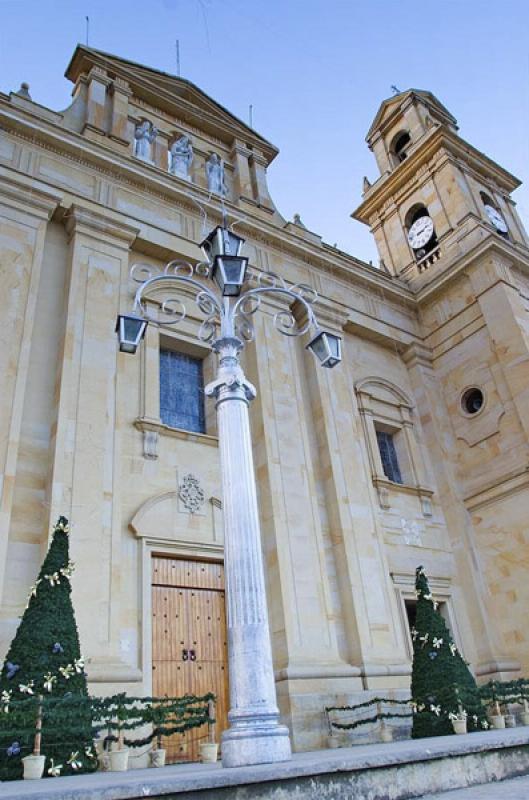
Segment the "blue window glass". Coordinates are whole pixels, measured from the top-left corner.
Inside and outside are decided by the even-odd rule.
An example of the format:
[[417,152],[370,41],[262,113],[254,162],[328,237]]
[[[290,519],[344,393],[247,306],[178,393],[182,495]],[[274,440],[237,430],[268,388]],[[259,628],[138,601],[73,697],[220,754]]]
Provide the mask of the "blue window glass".
[[160,416],[163,423],[169,426],[199,433],[205,433],[203,374],[202,360],[172,350],[160,349]]
[[393,435],[384,431],[376,430],[376,435],[384,473],[388,479],[396,483],[403,484],[403,482],[396,452]]

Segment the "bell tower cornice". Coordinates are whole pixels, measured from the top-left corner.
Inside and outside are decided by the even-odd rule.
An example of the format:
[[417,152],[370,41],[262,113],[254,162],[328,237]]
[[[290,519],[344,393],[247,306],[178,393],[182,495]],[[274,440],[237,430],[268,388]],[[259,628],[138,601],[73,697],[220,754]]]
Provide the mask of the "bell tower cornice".
[[387,172],[368,188],[364,195],[364,200],[352,214],[353,218],[367,224],[373,224],[372,216],[381,214],[389,207],[405,198],[407,190],[412,190],[427,174],[432,175],[446,161],[452,160],[462,164],[500,191],[509,194],[521,185],[521,181],[476,148],[457,135],[446,128],[440,126],[431,130],[409,157],[391,172]]

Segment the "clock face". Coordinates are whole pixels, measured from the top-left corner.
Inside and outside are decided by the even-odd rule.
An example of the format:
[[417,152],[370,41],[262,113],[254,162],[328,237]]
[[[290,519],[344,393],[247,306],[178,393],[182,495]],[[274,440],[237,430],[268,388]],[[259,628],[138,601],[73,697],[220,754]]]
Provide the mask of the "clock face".
[[408,241],[412,248],[416,250],[425,246],[432,237],[434,232],[434,227],[432,219],[428,216],[423,216],[416,220],[411,227],[408,233]]
[[507,225],[504,219],[500,213],[493,207],[485,203],[484,207],[489,219],[494,226],[497,230],[503,233],[507,233],[508,229]]

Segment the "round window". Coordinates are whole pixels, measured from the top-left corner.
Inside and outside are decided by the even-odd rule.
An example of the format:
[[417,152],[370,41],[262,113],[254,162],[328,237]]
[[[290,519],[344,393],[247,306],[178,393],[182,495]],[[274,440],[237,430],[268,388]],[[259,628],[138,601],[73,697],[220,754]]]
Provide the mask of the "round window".
[[477,388],[470,388],[463,393],[461,401],[462,407],[465,412],[472,415],[480,411],[484,403],[484,397],[482,391]]

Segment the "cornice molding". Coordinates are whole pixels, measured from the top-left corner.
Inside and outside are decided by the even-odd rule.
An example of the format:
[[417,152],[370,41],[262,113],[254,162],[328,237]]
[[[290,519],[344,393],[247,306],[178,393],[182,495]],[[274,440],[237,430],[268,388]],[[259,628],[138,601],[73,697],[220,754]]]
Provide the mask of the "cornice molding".
[[[180,209],[199,222],[200,217],[196,209],[196,202],[189,197],[189,185],[159,168],[133,160],[100,143],[96,144],[77,133],[37,118],[39,125],[33,116],[18,109],[4,108],[0,105],[0,121],[12,136],[44,151],[53,153],[82,167],[87,167],[127,188],[132,187],[140,193],[160,200]],[[225,200],[224,204],[230,215],[241,220],[237,229],[253,242],[260,243],[284,256],[290,256],[343,281],[381,290],[387,298],[399,304],[413,305],[413,293],[403,282],[356,259],[351,255],[332,249],[333,259],[329,259],[331,249],[327,244],[317,245],[302,239],[267,220],[247,215],[242,207]],[[193,192],[207,210],[212,222],[219,223],[222,218],[222,205],[210,196],[206,189],[193,185]]]
[[43,188],[34,182],[30,184],[24,184],[17,180],[15,175],[7,168],[0,166],[0,201],[20,211],[34,215],[41,219],[49,220],[61,202],[63,195]]
[[417,178],[429,172],[428,163],[444,146],[448,155],[459,159],[490,180],[495,180],[501,191],[509,193],[521,185],[518,179],[487,156],[443,126],[432,129],[405,161],[384,177],[373,184],[364,200],[351,215],[355,219],[370,225],[370,217],[379,212],[386,202],[393,202],[396,195],[410,182],[416,182]]
[[131,248],[140,230],[124,223],[118,222],[102,214],[78,205],[73,204],[68,210],[64,218],[65,227],[70,237],[76,234],[83,234],[109,241],[113,244],[119,244],[127,249]]

